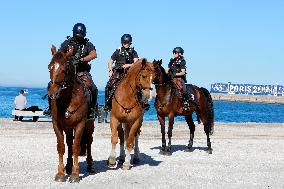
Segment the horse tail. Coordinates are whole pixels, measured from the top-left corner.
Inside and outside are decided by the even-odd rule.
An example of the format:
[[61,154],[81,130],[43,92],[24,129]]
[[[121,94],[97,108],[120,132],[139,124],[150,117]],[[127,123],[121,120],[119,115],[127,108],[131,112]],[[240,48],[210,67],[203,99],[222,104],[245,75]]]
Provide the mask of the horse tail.
[[214,131],[214,112],[213,101],[211,96],[209,92],[206,88],[201,87],[200,89],[205,96],[207,100],[207,121],[209,129],[210,136],[211,135],[212,135]]

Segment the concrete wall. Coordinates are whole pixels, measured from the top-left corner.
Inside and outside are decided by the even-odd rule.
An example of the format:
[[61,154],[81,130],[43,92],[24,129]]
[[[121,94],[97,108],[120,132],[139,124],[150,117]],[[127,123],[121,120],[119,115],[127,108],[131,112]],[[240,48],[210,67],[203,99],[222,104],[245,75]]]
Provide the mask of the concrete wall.
[[284,97],[282,96],[276,96],[258,95],[253,95],[235,94],[227,94],[215,93],[211,93],[213,100],[233,101],[236,102],[236,101],[241,102],[252,102],[259,103],[276,104],[284,104]]

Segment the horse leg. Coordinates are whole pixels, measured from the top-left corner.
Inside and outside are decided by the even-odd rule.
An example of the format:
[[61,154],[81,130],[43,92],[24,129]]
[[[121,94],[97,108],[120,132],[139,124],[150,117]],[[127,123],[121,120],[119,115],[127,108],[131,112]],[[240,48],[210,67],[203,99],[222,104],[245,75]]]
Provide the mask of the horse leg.
[[206,128],[204,125],[204,129],[207,136],[207,146],[208,146],[207,150],[208,154],[212,154],[213,149],[211,147],[211,143],[209,135],[210,134],[210,130],[208,126],[208,124]]
[[118,164],[121,165],[124,163],[125,159],[125,154],[124,139],[125,141],[124,136],[124,128],[123,130],[122,125],[125,126],[125,124],[120,124],[118,128],[118,136],[120,140],[120,154]]
[[72,155],[73,155],[72,151],[73,139],[73,129],[68,129],[70,130],[65,131],[66,135],[66,141],[68,148],[68,155],[66,167],[66,172],[67,174],[71,174],[73,165],[73,160]]
[[185,116],[186,121],[188,126],[190,130],[190,138],[189,143],[186,149],[186,151],[192,151],[193,142],[195,129],[195,125],[193,121],[192,116]]
[[88,120],[86,123],[86,128],[85,128],[87,135],[87,159],[86,157],[87,165],[87,172],[92,173],[96,172],[95,171],[94,167],[93,166],[93,161],[91,153],[91,145],[93,141],[94,124],[94,121],[92,120]]
[[118,128],[120,123],[119,122],[114,116],[111,116],[110,122],[111,132],[111,139],[112,147],[110,155],[108,159],[107,163],[109,167],[114,167],[116,164],[116,146],[118,142]]
[[157,116],[160,123],[161,128],[162,140],[162,148],[160,152],[160,154],[164,154],[166,146],[165,131],[165,117],[163,117],[159,115]]
[[133,164],[139,164],[140,162],[140,153],[138,144],[139,138],[139,134],[136,133],[135,139],[134,143],[135,141],[134,148],[134,153],[133,160]]
[[165,155],[171,155],[171,143],[172,133],[174,122],[174,115],[169,115],[169,119],[168,134],[168,138],[169,142],[168,140],[168,145],[166,149],[166,153],[168,153]]
[[127,142],[126,145],[127,152],[126,153],[125,161],[123,165],[123,169],[125,170],[129,170],[131,167],[131,166],[130,162],[131,158],[130,154],[133,148],[134,144],[134,138],[137,131],[141,126],[140,124],[142,123],[141,118],[139,119],[138,119],[131,125],[127,125],[126,130],[125,128],[126,134],[124,135],[129,137],[125,138]]
[[79,174],[78,156],[80,155],[81,148],[80,144],[83,132],[84,132],[85,124],[85,120],[83,120],[79,123],[78,123],[75,129],[74,136],[74,142],[72,146],[72,148],[74,159],[74,164],[72,169],[72,173],[69,179],[69,182],[73,183],[74,182],[79,182],[80,179]]
[[53,123],[53,127],[57,138],[57,150],[59,157],[58,172],[55,177],[55,181],[60,182],[64,182],[66,181],[65,177],[64,168],[63,160],[63,156],[65,152],[64,138],[63,131],[57,127],[57,123]]

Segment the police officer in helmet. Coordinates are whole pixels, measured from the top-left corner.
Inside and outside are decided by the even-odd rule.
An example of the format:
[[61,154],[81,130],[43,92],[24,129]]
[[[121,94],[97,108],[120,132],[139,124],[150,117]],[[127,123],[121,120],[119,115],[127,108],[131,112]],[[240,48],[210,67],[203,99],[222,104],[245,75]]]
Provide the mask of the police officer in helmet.
[[[112,55],[108,63],[109,80],[106,86],[105,91],[105,110],[109,111],[111,108],[111,102],[112,96],[119,82],[124,76],[127,72],[127,71],[132,65],[135,62],[139,59],[137,52],[135,51],[133,47],[131,47],[132,41],[132,36],[129,34],[123,34],[121,38],[121,44],[122,46],[115,50],[115,51]],[[144,108],[148,108],[148,105],[143,104]],[[115,64],[114,66],[112,65]]]
[[[90,73],[91,66],[89,62],[97,57],[97,55],[95,47],[86,37],[86,28],[84,24],[82,23],[76,23],[73,28],[73,37],[68,36],[66,40],[62,43],[58,51],[66,53],[68,51],[72,49],[73,49],[73,54],[70,59],[71,61],[75,66],[77,75],[80,79],[90,91],[92,95],[91,96],[91,105],[89,108],[89,113],[88,118],[91,119],[95,118],[95,112],[97,108],[97,99],[98,91],[96,86],[93,82],[92,77]],[[47,115],[50,112],[46,112]]]
[[175,47],[172,52],[173,54],[173,58],[171,58],[167,68],[166,71],[170,76],[173,80],[173,78],[178,78],[179,82],[181,82],[183,88],[184,110],[189,110],[189,102],[191,102],[195,104],[195,102],[190,96],[186,87],[185,83],[187,82],[186,79],[186,62],[183,56],[184,52],[183,48],[179,47]]

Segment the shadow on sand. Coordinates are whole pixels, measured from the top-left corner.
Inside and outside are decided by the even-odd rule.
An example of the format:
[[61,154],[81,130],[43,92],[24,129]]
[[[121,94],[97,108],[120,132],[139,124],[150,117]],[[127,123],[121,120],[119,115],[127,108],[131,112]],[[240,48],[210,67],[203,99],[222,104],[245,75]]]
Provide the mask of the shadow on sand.
[[[123,166],[118,164],[115,168],[109,168],[107,165],[107,160],[102,160],[98,161],[93,161],[93,164],[95,169],[95,173],[90,173],[86,171],[87,169],[87,161],[79,162],[79,166],[80,174],[84,174],[81,176],[80,175],[80,179],[82,179],[91,175],[97,174],[109,171],[121,169],[122,167]],[[144,165],[154,166],[158,166],[162,161],[157,161],[155,160],[150,156],[143,153],[140,153],[140,163],[138,164],[132,164],[132,167],[136,167]],[[133,160],[133,153],[131,156]],[[118,158],[117,159],[118,161]]]
[[[173,153],[179,151],[188,152],[187,150],[187,146],[185,145],[172,145],[171,148],[171,153]],[[191,152],[195,151],[196,150],[203,151],[207,151],[208,147],[192,147],[190,151]],[[157,146],[157,147],[150,148],[151,150],[155,150],[157,149],[161,151],[162,147],[161,146]]]

